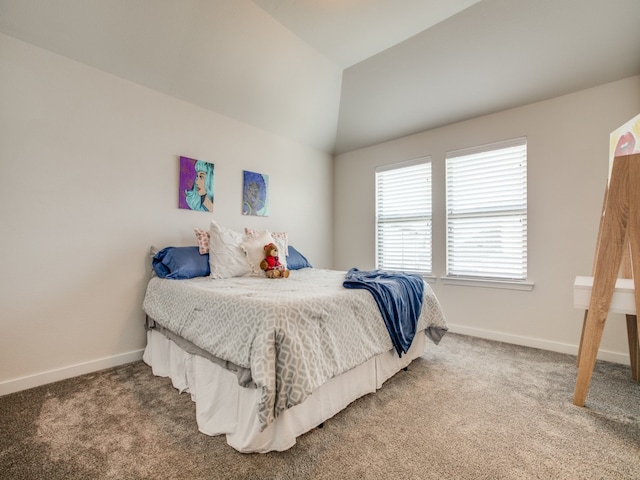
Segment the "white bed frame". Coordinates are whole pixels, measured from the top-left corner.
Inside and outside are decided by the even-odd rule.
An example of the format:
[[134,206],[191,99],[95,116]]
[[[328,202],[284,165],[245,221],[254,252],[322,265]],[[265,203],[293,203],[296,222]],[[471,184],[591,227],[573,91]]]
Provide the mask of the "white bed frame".
[[297,437],[318,426],[345,408],[355,400],[382,387],[383,382],[404,368],[424,353],[426,345],[424,332],[417,332],[408,352],[399,358],[394,349],[377,356],[358,366],[330,380],[313,393],[302,403],[284,411],[265,430],[261,432],[257,414],[257,389],[240,387],[235,374],[203,357],[188,353],[161,333],[152,329],[147,332],[148,343],[142,358],[152,369],[154,375],[170,378],[174,387],[181,392],[188,392],[196,405],[196,419],[199,431],[208,435],[226,435],[227,443],[237,450],[244,453],[255,452],[284,451],[295,445]]

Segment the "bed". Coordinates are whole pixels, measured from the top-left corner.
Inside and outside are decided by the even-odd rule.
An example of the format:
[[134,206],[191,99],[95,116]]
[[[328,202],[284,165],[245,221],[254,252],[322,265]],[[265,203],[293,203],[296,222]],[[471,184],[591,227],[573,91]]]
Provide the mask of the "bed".
[[428,341],[437,344],[448,328],[440,306],[431,288],[425,282],[422,303],[413,340],[406,352],[397,352],[374,297],[366,290],[344,288],[345,272],[308,267],[292,269],[287,279],[273,279],[249,275],[213,279],[211,275],[180,279],[153,277],[148,284],[143,305],[147,318],[147,345],[142,358],[156,375],[170,378],[174,387],[181,392],[188,392],[195,403],[197,428],[206,435],[225,435],[228,444],[240,452],[286,451],[296,443],[296,438],[326,421],[358,398],[379,389],[385,381],[424,353]]

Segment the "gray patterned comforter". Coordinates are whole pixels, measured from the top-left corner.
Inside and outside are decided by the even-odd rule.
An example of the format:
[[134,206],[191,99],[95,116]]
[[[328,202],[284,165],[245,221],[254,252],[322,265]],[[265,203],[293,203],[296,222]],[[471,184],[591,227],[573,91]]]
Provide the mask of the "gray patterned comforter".
[[[275,279],[244,277],[216,280],[202,277],[188,280],[150,279],[143,304],[144,311],[161,326],[217,357],[250,370],[253,381],[260,392],[258,415],[261,426],[265,428],[284,410],[300,403],[326,381],[394,347],[377,305],[370,293],[364,290],[349,290],[341,286],[346,272],[310,268],[293,271],[288,279]],[[425,283],[423,307],[418,323],[418,331],[423,331],[437,344],[447,328],[442,310],[431,288]]]

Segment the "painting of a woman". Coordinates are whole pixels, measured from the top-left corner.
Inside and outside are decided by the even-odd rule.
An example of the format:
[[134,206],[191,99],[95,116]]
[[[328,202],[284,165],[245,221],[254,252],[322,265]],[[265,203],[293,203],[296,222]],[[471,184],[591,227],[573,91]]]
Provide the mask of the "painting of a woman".
[[186,157],[180,157],[180,208],[190,209],[192,210],[213,212],[214,202],[214,164],[207,162]]
[[263,174],[247,171],[243,171],[243,215],[268,216],[268,176]]

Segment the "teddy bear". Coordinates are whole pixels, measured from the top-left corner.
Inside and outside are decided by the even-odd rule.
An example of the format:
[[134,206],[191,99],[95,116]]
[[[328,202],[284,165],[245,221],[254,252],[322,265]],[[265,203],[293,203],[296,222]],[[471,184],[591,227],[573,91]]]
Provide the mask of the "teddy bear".
[[260,264],[260,268],[265,271],[268,278],[287,278],[290,272],[280,263],[278,256],[278,248],[274,243],[270,243],[264,246],[265,257]]

